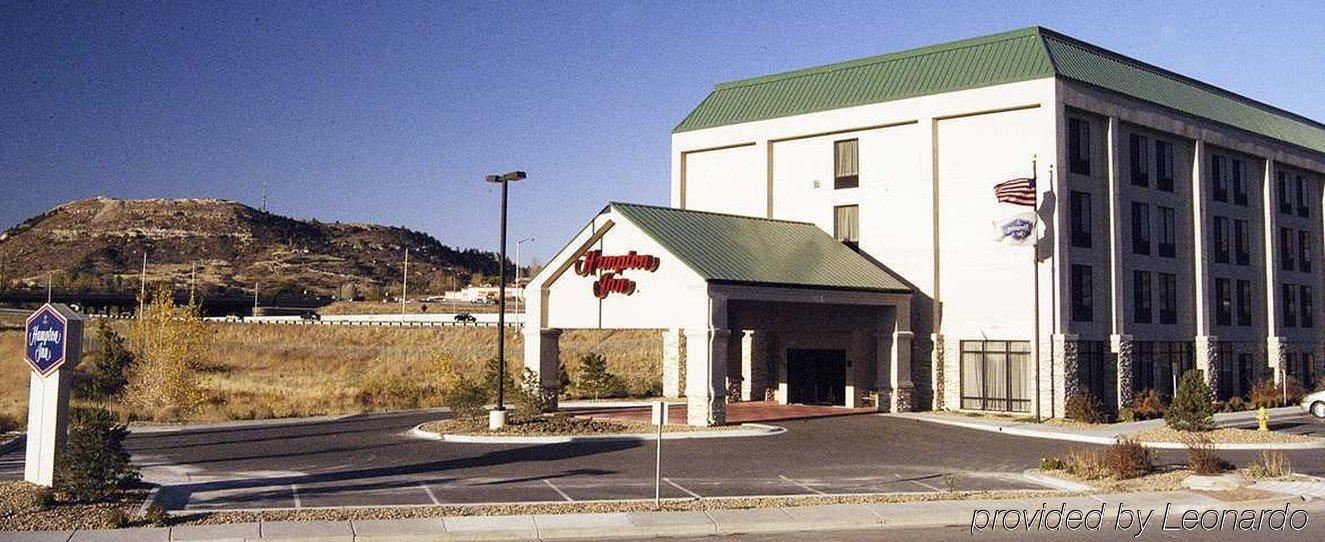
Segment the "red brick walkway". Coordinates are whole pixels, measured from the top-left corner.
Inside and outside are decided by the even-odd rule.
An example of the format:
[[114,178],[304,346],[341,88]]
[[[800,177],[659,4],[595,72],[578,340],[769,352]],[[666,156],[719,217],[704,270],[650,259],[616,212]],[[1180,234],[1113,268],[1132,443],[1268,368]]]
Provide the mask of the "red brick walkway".
[[[727,403],[727,424],[775,422],[779,421],[872,413],[877,412],[875,408],[849,408],[834,406],[796,405],[784,405],[766,401]],[[631,407],[625,408],[590,409],[576,409],[569,412],[577,416],[637,421],[648,421],[651,417],[651,409],[647,407]],[[684,423],[688,407],[683,403],[669,405],[669,415],[671,423]]]

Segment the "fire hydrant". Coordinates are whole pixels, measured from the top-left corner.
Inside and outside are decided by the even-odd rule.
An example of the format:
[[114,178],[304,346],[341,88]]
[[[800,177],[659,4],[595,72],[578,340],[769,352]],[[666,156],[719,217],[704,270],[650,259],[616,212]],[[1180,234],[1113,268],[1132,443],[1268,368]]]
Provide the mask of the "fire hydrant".
[[1258,410],[1257,418],[1259,423],[1259,431],[1265,432],[1268,431],[1268,425],[1269,417],[1267,409],[1262,405]]

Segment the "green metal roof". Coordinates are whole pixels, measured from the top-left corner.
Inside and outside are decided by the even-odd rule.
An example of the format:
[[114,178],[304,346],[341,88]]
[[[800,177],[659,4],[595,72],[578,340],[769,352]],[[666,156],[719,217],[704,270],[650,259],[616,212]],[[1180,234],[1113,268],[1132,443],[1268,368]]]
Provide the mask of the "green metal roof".
[[704,279],[717,282],[880,291],[910,292],[911,288],[903,281],[834,239],[814,224],[644,205],[612,202],[609,206],[637,226]]
[[1090,85],[1325,154],[1325,125],[1307,118],[1040,27],[1033,27],[1009,32],[830,65],[720,84],[674,131],[681,132],[754,121],[1056,76]]

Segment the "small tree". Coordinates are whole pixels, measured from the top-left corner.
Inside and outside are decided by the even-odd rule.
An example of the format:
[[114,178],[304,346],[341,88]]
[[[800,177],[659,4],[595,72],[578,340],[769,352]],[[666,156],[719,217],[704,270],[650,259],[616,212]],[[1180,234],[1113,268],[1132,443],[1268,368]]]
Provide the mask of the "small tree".
[[116,490],[139,480],[139,475],[123,445],[127,432],[127,427],[119,422],[111,412],[100,408],[73,409],[70,423],[67,449],[57,458],[55,488],[78,502],[91,502],[104,499]]
[[1201,372],[1193,369],[1186,372],[1181,379],[1178,390],[1171,403],[1165,412],[1164,417],[1168,426],[1179,431],[1208,431],[1213,429],[1213,420],[1214,408],[1212,391],[1204,379]]
[[162,288],[153,295],[150,301],[143,300],[144,309],[132,329],[129,343],[138,358],[134,365],[126,390],[126,400],[135,406],[167,412],[188,412],[195,408],[201,400],[201,392],[198,385],[198,366],[211,345],[211,336],[207,331],[196,304],[176,306],[168,289]]
[[126,340],[112,329],[104,319],[98,323],[97,336],[101,346],[98,356],[94,357],[86,368],[84,378],[77,380],[76,390],[79,395],[96,400],[106,400],[122,392],[129,381],[129,373],[134,362],[134,356],[126,345]]
[[532,416],[549,411],[552,407],[555,391],[549,392],[544,390],[539,375],[529,368],[524,368],[520,385],[516,390],[514,400],[518,413],[524,416]]
[[581,365],[578,378],[579,382],[578,387],[596,400],[604,396],[614,394],[621,386],[620,379],[608,371],[606,358],[596,353],[584,354],[581,360]]
[[[487,394],[489,400],[495,401],[497,397],[497,382],[499,371],[499,363],[497,357],[492,357],[485,363],[481,377],[480,384]],[[515,383],[514,379],[509,371],[503,376],[504,382],[504,388],[508,394],[515,392]],[[508,364],[508,369],[510,368],[510,364]]]
[[574,383],[570,374],[563,362],[559,362],[558,365],[559,385],[558,394],[563,396],[570,390]]

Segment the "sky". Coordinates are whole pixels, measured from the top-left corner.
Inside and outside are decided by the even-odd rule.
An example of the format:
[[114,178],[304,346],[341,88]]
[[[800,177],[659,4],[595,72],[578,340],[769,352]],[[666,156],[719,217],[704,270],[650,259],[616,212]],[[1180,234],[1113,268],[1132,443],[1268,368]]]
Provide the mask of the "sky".
[[516,239],[530,237],[521,258],[547,260],[608,201],[668,204],[670,131],[719,82],[835,62],[1038,24],[1318,120],[1325,119],[1325,3],[1315,2],[541,2],[135,2],[89,3],[2,1],[0,16],[0,228],[6,228],[61,203],[83,197],[212,197],[260,205],[265,185],[272,213],[329,221],[382,223],[423,231],[452,246],[496,250],[499,198],[481,176],[522,168],[529,178],[511,186],[511,251]]

